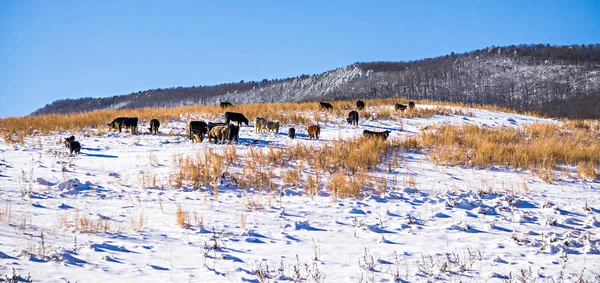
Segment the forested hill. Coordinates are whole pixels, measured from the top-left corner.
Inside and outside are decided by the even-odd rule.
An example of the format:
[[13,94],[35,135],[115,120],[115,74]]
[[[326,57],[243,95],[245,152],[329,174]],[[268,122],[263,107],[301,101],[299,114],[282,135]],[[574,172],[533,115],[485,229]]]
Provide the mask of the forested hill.
[[423,99],[503,106],[524,111],[535,111],[555,117],[588,118],[600,118],[600,44],[567,46],[527,45],[488,48],[460,54],[453,53],[439,57],[407,62],[379,62],[357,63],[317,75],[303,75],[292,78],[233,83],[210,86],[202,86],[167,88],[142,91],[125,95],[102,98],[88,98],[59,100],[35,111],[33,115],[55,113],[84,112],[93,110],[150,107],[173,107],[195,104],[214,104],[224,100],[234,103],[305,101],[369,98],[383,98],[398,97],[410,99]]

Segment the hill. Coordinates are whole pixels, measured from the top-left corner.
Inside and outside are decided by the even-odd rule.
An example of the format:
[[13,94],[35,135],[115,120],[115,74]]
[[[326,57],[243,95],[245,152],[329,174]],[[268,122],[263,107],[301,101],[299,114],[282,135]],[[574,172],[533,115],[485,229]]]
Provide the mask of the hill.
[[409,99],[420,99],[494,105],[506,107],[521,111],[533,111],[553,117],[586,118],[600,118],[600,44],[567,46],[527,45],[492,47],[460,54],[453,53],[439,57],[407,62],[379,62],[357,63],[317,75],[303,75],[292,78],[222,84],[214,86],[197,86],[153,89],[130,94],[105,98],[88,98],[59,100],[35,111],[33,115],[56,113],[84,112],[105,109],[131,109],[143,107],[173,107],[198,104],[215,104],[221,101],[229,101],[235,104],[247,103],[311,101],[368,98],[384,98],[401,97]]

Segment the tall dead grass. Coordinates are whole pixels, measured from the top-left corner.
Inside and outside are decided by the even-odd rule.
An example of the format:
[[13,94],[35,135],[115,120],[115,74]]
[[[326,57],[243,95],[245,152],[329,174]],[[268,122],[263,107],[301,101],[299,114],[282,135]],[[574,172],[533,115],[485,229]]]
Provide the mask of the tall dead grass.
[[509,166],[513,168],[529,169],[533,170],[545,180],[549,181],[551,177],[551,171],[558,165],[579,166],[579,171],[588,176],[596,176],[596,169],[600,163],[600,133],[595,132],[568,124],[561,126],[537,123],[518,128],[485,128],[472,125],[460,126],[443,126],[421,134],[421,145],[426,148],[430,148],[431,159],[439,164],[483,167],[494,166]]

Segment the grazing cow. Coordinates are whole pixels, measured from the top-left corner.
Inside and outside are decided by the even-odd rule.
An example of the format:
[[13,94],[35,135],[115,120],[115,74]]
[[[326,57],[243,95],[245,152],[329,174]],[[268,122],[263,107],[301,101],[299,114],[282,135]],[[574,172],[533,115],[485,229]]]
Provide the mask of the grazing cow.
[[195,140],[194,139],[193,135],[196,134],[197,135],[200,142],[204,139],[204,135],[208,133],[208,127],[206,122],[202,121],[190,121],[189,128],[189,138],[193,140]]
[[308,127],[308,138],[311,139],[314,137],[316,141],[317,140],[319,139],[320,131],[320,126],[318,125],[313,125]]
[[415,107],[415,103],[412,101],[411,100],[408,104],[409,109],[414,109]]
[[290,139],[294,139],[295,137],[295,128],[291,127],[290,129],[289,127],[288,134],[288,135]]
[[352,125],[358,126],[359,118],[359,113],[356,111],[350,111],[348,115],[347,122]]
[[64,140],[64,143],[67,148],[69,148],[69,146],[70,142],[75,141],[75,137],[73,136],[71,136],[67,138],[64,138],[65,142]]
[[274,131],[276,135],[279,131],[280,125],[279,121],[269,121],[267,124],[267,132]]
[[365,106],[365,103],[363,101],[359,100],[356,102],[356,106],[358,110],[364,110]]
[[126,119],[125,119],[123,123],[125,128],[131,130],[132,135],[133,134],[137,133],[138,122],[138,118],[136,117],[130,117]]
[[240,127],[236,125],[232,124],[230,124],[228,125],[230,133],[229,134],[229,139],[231,143],[233,140],[238,141],[239,135],[239,131]]
[[381,138],[384,140],[386,140],[391,132],[392,131],[387,130],[382,132],[377,132],[366,130],[363,131],[363,136],[366,138]]
[[255,126],[255,133],[260,133],[264,130],[266,130],[267,123],[270,122],[266,119],[261,117],[256,117],[254,122]]
[[407,109],[408,108],[407,105],[401,104],[396,103],[395,106],[395,110],[399,110],[403,111]]
[[333,109],[333,107],[330,103],[324,102],[319,102],[320,106],[320,109],[331,110]]
[[226,112],[225,114],[226,120],[227,125],[228,123],[229,125],[230,121],[234,121],[238,123],[238,126],[241,126],[241,123],[248,125],[248,120],[243,114],[235,112]]
[[125,125],[125,120],[129,119],[129,117],[117,117],[111,122],[106,125],[108,125],[110,129],[114,129],[114,130],[118,129],[120,133],[121,131],[121,130]]
[[230,131],[229,126],[220,125],[214,127],[210,130],[208,134],[209,142],[214,139],[215,143],[219,142],[220,140],[221,144],[225,143],[225,140],[229,139]]
[[222,108],[226,108],[234,106],[229,102],[220,102],[220,107]]
[[77,154],[79,154],[80,153],[81,145],[78,141],[71,141],[68,146],[71,155],[75,152]]
[[150,125],[149,129],[150,133],[152,133],[157,134],[159,129],[160,123],[157,119],[153,119],[150,121]]

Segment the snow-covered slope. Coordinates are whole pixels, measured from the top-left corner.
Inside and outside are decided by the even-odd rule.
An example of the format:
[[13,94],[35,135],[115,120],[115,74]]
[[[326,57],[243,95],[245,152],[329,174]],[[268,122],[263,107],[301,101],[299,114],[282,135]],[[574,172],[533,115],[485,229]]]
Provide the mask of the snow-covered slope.
[[[300,279],[309,282],[421,282],[427,281],[498,282],[508,278],[520,282],[548,279],[574,281],[580,276],[591,278],[599,276],[600,264],[599,183],[566,178],[549,185],[528,172],[498,168],[480,170],[432,165],[425,153],[405,152],[397,169],[372,171],[371,177],[385,180],[385,192],[368,191],[363,198],[334,199],[326,189],[314,196],[306,196],[302,184],[280,187],[274,193],[243,191],[233,181],[244,169],[231,165],[224,177],[200,190],[174,189],[169,181],[175,171],[173,159],[178,156],[196,156],[208,147],[220,152],[225,146],[206,143],[194,144],[185,137],[185,121],[172,120],[158,135],[113,133],[98,136],[67,132],[26,138],[24,146],[0,143],[0,274],[29,274],[37,282],[275,282]],[[306,129],[298,128],[297,139],[291,140],[286,136],[288,125],[283,125],[278,134],[256,134],[252,125],[242,128],[235,150],[243,159],[251,150],[293,146],[297,144],[326,145],[334,139],[348,139],[361,135],[363,129],[390,129],[392,137],[416,135],[422,127],[434,124],[472,124],[493,127],[513,127],[536,122],[555,123],[559,121],[467,108],[472,115],[439,116],[398,120],[376,119],[361,121],[358,127],[349,126],[340,116],[322,125],[322,135],[319,141],[307,140]],[[75,134],[83,146],[80,156],[70,156],[60,139]],[[177,210],[187,213],[189,228],[177,226]],[[72,232],[86,228],[98,233]]]

